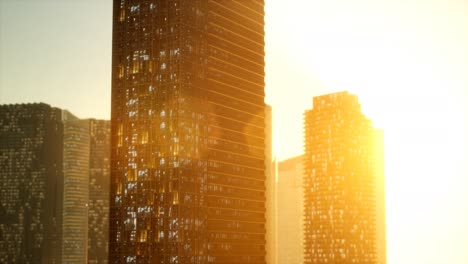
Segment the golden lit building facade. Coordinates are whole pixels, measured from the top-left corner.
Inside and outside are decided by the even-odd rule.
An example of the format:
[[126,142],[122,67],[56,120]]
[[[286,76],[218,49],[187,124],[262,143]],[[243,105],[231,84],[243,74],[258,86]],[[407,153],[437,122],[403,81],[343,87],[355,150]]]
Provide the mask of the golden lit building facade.
[[137,1],[115,0],[113,22],[112,109],[111,129],[112,133],[109,263],[265,263],[266,213],[264,67],[264,1],[220,1],[202,0],[192,1],[170,0]]
[[371,122],[361,111],[357,96],[344,92],[313,97],[313,109],[305,112],[305,152],[304,163],[305,167],[304,182],[304,253],[305,263],[378,263],[378,257],[382,249],[378,248],[378,225],[377,210],[378,196],[377,181],[381,176],[376,169],[376,156],[374,144],[374,129]]

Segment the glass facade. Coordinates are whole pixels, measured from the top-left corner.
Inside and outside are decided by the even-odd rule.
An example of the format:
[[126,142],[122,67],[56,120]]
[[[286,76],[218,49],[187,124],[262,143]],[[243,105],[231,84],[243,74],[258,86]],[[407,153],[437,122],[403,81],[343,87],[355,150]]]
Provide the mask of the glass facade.
[[110,263],[265,263],[266,210],[265,205],[265,129],[264,78],[264,1],[218,1],[202,0],[192,1],[170,0],[137,1],[115,0],[113,26],[112,115],[111,125],[112,137],[111,166],[109,255]]
[[63,126],[61,120],[61,110],[49,106],[45,104],[0,105],[0,263],[61,263],[61,241],[63,174],[62,170],[63,150]]
[[374,144],[374,130],[370,120],[363,116],[357,96],[344,92],[320,96],[313,98],[313,109],[305,112],[305,167],[304,190],[305,198],[304,203],[304,253],[305,263],[377,263],[377,259],[376,180]]

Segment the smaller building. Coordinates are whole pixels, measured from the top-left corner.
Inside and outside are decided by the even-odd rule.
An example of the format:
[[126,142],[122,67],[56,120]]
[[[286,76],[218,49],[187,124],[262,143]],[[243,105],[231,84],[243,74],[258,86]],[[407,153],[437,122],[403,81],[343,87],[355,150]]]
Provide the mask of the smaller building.
[[106,120],[84,119],[78,119],[65,110],[63,115],[64,129],[64,197],[63,236],[63,263],[108,263],[108,228],[109,206],[110,148],[110,121]]
[[90,130],[90,151],[89,186],[88,219],[88,264],[103,264],[108,263],[108,237],[109,232],[108,228],[109,214],[110,156],[110,121],[106,120],[99,120],[91,119],[89,124]]
[[278,208],[278,263],[282,264],[297,263],[295,264],[303,263],[303,204],[303,156],[297,156],[278,163],[278,179],[277,186]]
[[86,263],[87,257],[88,219],[89,175],[90,149],[89,121],[79,119],[67,111],[63,111],[64,136],[63,139],[64,144],[63,161],[64,180],[63,205],[63,250],[62,263]]

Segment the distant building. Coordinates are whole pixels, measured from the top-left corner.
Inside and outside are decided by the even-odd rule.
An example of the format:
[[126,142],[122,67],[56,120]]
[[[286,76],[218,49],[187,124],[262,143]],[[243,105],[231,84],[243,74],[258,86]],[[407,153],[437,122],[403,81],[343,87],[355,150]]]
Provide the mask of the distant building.
[[61,110],[44,104],[17,104],[13,105],[0,105],[0,263],[61,263],[61,239],[63,179],[63,125],[61,119]]
[[303,190],[303,156],[297,156],[278,163],[277,203],[278,219],[277,228],[278,236],[277,240],[278,248],[278,264],[288,264],[292,263],[299,264],[304,262],[303,254],[303,207],[304,203]]
[[41,104],[4,105],[0,106],[0,244],[0,263],[107,263],[108,242],[108,219],[110,144],[110,121],[77,118],[67,111]]
[[63,212],[63,248],[62,263],[86,263],[87,259],[88,221],[89,174],[90,147],[89,120],[82,120],[77,118],[67,111],[63,111],[64,134],[63,138],[64,150],[64,160],[63,169],[64,173]]
[[313,109],[305,112],[305,167],[304,190],[305,194],[304,209],[304,251],[305,263],[378,263],[384,260],[382,241],[385,241],[384,226],[382,214],[385,208],[382,199],[383,186],[379,187],[378,182],[383,182],[383,170],[376,167],[383,168],[382,147],[376,147],[376,134],[371,122],[362,114],[361,109],[357,96],[344,92],[314,97],[313,102]]
[[100,120],[90,119],[90,156],[89,191],[88,214],[88,264],[103,264],[108,263],[108,253],[109,227],[108,223],[109,219],[109,202],[110,160],[110,122],[107,120]]
[[64,200],[63,233],[63,263],[108,263],[108,231],[109,197],[110,157],[110,124],[109,120],[78,119],[65,110],[63,116],[64,128]]

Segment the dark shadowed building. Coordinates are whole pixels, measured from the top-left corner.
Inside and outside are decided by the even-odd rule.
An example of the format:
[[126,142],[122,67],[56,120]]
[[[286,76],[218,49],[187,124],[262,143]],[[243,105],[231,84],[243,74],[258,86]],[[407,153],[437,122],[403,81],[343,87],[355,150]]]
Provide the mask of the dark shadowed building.
[[0,105],[0,263],[61,263],[61,239],[63,179],[62,163],[63,159],[63,137],[62,110],[43,104]]
[[381,239],[385,242],[384,221],[384,214],[383,185],[378,185],[379,182],[383,183],[383,170],[375,168],[383,168],[382,145],[376,147],[376,134],[371,121],[362,114],[361,109],[357,96],[344,92],[313,97],[313,109],[305,112],[305,134],[304,223],[304,251],[305,263],[381,263],[384,259],[381,255],[385,249]]
[[264,1],[163,0],[139,1],[114,0],[112,78],[112,125],[110,228],[109,263],[266,263],[266,212],[264,68]]
[[0,105],[0,263],[107,263],[108,242],[108,215],[110,160],[110,121],[87,119],[79,119],[69,112],[42,103],[38,104]]

